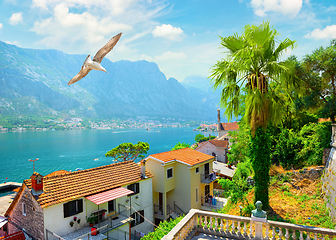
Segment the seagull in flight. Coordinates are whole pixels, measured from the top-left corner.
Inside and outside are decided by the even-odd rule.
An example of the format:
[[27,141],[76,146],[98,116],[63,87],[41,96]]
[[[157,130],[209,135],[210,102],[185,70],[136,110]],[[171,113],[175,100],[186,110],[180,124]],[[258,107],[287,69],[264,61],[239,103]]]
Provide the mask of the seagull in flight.
[[105,68],[101,66],[101,62],[106,55],[111,51],[121,37],[122,33],[120,33],[110,39],[108,43],[98,51],[92,60],[90,55],[88,55],[83,64],[79,73],[68,82],[68,86],[82,79],[83,78],[93,69],[95,70],[107,72]]

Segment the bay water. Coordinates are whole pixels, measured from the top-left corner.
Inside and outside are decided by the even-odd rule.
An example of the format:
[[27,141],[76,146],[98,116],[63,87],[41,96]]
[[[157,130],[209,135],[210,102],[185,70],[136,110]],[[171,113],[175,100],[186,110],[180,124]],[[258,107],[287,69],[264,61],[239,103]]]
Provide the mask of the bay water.
[[196,135],[201,133],[190,128],[157,128],[152,130],[140,129],[118,130],[111,129],[103,130],[83,130],[61,131],[21,132],[10,132],[0,134],[0,161],[1,165],[0,178],[0,183],[7,182],[21,182],[31,176],[33,172],[33,163],[27,160],[39,158],[35,163],[35,171],[43,175],[46,175],[57,170],[75,171],[77,168],[86,169],[111,164],[113,158],[105,157],[105,153],[122,143],[126,142],[130,142],[134,144],[140,141],[149,143],[150,149],[147,155],[168,151],[175,146],[176,143],[181,142],[192,144]]

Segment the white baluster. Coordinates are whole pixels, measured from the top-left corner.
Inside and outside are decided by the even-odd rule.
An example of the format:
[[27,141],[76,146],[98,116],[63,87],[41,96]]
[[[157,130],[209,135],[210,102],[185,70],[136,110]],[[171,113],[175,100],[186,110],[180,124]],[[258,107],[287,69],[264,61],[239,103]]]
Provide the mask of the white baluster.
[[226,232],[229,233],[229,228],[228,219],[226,219]]
[[306,240],[310,240],[310,232],[307,232],[307,236]]
[[208,225],[207,220],[207,216],[204,216],[204,229],[207,229],[208,227],[208,226],[207,223]]
[[317,233],[314,233],[314,240],[317,240]]
[[237,234],[237,235],[241,235],[241,230],[240,221],[238,221]]
[[244,236],[247,236],[247,226],[245,225],[247,225],[245,221],[244,224]]
[[281,240],[283,236],[282,230],[283,229],[279,228],[279,239]]
[[214,218],[210,217],[210,225],[209,229],[212,230],[213,230],[213,226],[212,219]]
[[289,233],[287,228],[286,227],[286,232],[285,236],[286,240],[290,239],[289,238]]
[[276,227],[272,226],[272,240],[276,240],[276,237],[275,228]]
[[224,228],[223,219],[220,219],[220,232],[224,232]]
[[304,240],[303,236],[303,232],[301,231],[300,230],[300,235],[299,239],[302,240]]
[[254,238],[253,233],[253,225],[252,227],[253,223],[251,221],[250,223],[250,238]]
[[296,230],[293,230],[293,232],[292,236],[293,240],[296,240],[297,236],[296,238]]
[[232,220],[232,234],[235,234],[235,222],[236,221]]
[[199,216],[199,220],[200,228],[203,228],[202,224],[203,224],[202,216]]
[[218,229],[218,220],[219,219],[215,218],[215,229],[213,230],[217,231]]
[[265,240],[268,240],[269,238],[269,225],[267,224],[265,224],[266,233]]
[[325,240],[325,236],[326,235],[322,234],[322,240]]

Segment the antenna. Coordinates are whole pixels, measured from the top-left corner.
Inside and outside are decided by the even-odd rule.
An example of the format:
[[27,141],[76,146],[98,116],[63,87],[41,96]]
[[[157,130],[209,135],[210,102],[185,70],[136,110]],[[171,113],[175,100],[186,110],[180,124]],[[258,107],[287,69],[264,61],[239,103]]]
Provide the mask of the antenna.
[[33,173],[35,173],[35,164],[34,166],[35,161],[39,160],[39,158],[34,159],[36,160],[29,159],[28,161],[33,162]]

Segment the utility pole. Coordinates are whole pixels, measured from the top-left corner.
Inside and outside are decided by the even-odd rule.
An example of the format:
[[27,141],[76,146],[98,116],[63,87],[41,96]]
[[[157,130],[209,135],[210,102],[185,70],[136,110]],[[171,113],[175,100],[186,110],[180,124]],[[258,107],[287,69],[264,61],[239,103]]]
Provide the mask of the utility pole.
[[34,166],[35,161],[39,160],[39,158],[37,158],[34,160],[29,159],[28,161],[33,162],[33,174],[35,171],[35,164]]

